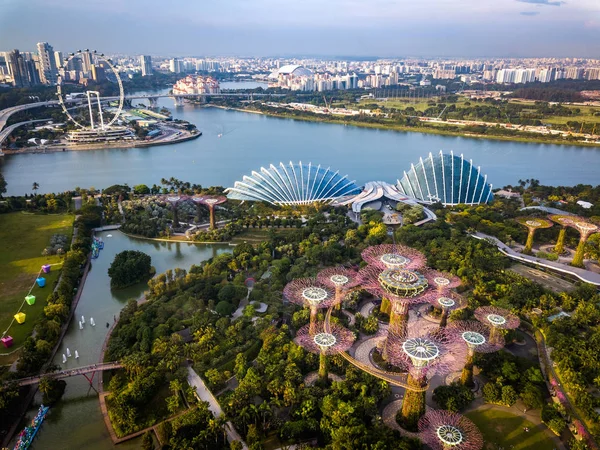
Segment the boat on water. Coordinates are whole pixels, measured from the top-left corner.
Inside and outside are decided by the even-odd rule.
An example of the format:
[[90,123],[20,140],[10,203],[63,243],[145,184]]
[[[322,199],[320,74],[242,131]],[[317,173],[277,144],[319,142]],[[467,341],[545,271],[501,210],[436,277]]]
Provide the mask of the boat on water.
[[47,413],[50,408],[45,406],[42,404],[39,409],[36,415],[32,420],[30,425],[25,427],[18,435],[18,439],[13,450],[25,450],[29,448],[33,441],[46,416]]

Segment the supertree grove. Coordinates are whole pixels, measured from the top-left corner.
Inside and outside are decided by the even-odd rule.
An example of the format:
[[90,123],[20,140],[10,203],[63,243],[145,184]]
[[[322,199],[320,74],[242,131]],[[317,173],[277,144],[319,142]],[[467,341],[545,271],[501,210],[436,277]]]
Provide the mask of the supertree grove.
[[344,298],[349,292],[360,284],[357,272],[353,270],[340,266],[336,267],[332,267],[321,270],[317,275],[317,280],[335,290],[335,292],[337,307],[339,308]]
[[336,297],[333,289],[314,278],[301,278],[293,280],[286,285],[283,292],[284,297],[291,302],[306,307],[310,308],[310,330],[313,335],[316,330],[317,309],[325,309],[336,304]]
[[401,415],[402,425],[409,430],[416,430],[417,423],[425,411],[425,398],[427,383],[434,375],[444,375],[459,369],[463,366],[467,353],[466,348],[456,334],[448,332],[445,328],[432,331],[425,329],[417,323],[408,328],[406,336],[394,336],[389,346],[388,355],[390,363],[408,372],[408,385],[402,405]]
[[427,299],[431,305],[435,308],[441,309],[442,313],[440,319],[440,329],[446,326],[449,313],[452,311],[464,308],[468,305],[463,297],[451,291],[461,284],[461,279],[451,274],[428,269],[425,274],[430,286],[437,287],[437,295],[428,295]]
[[493,306],[478,307],[474,312],[475,318],[482,323],[490,327],[490,335],[489,339],[491,342],[495,342],[500,339],[500,333],[498,333],[498,329],[516,329],[520,323],[520,319],[509,311],[505,309]]
[[524,253],[531,253],[533,245],[534,236],[536,229],[549,228],[553,226],[552,222],[548,220],[540,218],[521,217],[516,219],[517,222],[524,226],[528,228],[528,234],[526,242],[524,249]]
[[171,204],[173,212],[173,226],[177,228],[178,227],[180,226],[177,207],[180,201],[184,200],[187,198],[185,197],[174,195],[170,195],[172,196],[166,196],[165,199],[167,202]]
[[563,227],[560,232],[555,251],[557,251],[560,243],[561,254],[564,249],[564,238],[566,231],[566,227],[570,227],[576,229],[580,235],[580,240],[576,249],[571,265],[578,267],[583,267],[583,261],[585,250],[585,244],[588,238],[592,234],[597,233],[600,229],[597,225],[579,216],[557,215],[551,215],[550,219],[562,225]]
[[315,332],[311,332],[310,324],[304,326],[298,330],[296,337],[296,343],[308,351],[319,355],[320,360],[319,369],[319,376],[320,380],[326,380],[328,376],[327,356],[336,354],[347,351],[351,347],[355,340],[355,335],[349,330],[340,325],[333,323],[328,325],[326,330],[325,323],[318,323],[315,327]]
[[[426,258],[422,253],[412,248],[400,245],[390,244],[383,244],[367,247],[361,254],[362,258],[370,265],[372,265],[382,270],[389,269],[397,269],[412,270],[425,268],[426,262]],[[388,298],[382,298],[382,303],[379,310],[383,313],[390,314],[392,305]]]
[[427,444],[432,450],[482,450],[484,443],[482,434],[473,422],[460,414],[448,411],[438,410],[428,411],[418,422],[418,429],[421,440]]
[[502,335],[497,335],[493,342],[490,338],[490,328],[478,321],[453,321],[447,328],[450,333],[455,334],[458,338],[462,339],[467,348],[467,358],[461,374],[461,383],[466,386],[470,387],[474,386],[473,375],[474,357],[476,353],[492,353],[500,350],[504,345],[504,339]]

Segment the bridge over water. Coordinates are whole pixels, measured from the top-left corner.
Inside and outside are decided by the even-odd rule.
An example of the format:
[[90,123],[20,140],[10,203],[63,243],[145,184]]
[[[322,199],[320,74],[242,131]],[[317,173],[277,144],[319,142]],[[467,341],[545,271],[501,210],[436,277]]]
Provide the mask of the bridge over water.
[[49,373],[15,380],[19,386],[25,386],[38,384],[41,378],[45,377],[55,379],[62,379],[72,377],[72,376],[83,375],[91,384],[93,377],[90,379],[87,375],[91,373],[93,375],[97,372],[122,368],[123,366],[119,361],[95,364],[72,369]]

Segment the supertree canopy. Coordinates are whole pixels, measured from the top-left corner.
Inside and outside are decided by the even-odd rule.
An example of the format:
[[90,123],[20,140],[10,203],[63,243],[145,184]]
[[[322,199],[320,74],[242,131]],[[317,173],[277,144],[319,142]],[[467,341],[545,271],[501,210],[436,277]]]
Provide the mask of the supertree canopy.
[[571,263],[574,266],[583,267],[583,263],[585,244],[588,238],[592,234],[597,233],[600,229],[596,224],[590,222],[583,218],[578,216],[556,215],[551,215],[550,219],[563,225],[555,249],[558,254],[558,249],[560,249],[562,254],[564,247],[564,236],[566,232],[565,227],[571,227],[577,230],[580,234],[580,240]]
[[479,430],[472,421],[460,414],[448,411],[438,410],[433,410],[426,413],[418,422],[418,429],[421,440],[427,444],[432,450],[482,450],[484,442],[483,437]]
[[530,253],[532,250],[534,235],[536,230],[542,228],[549,228],[553,225],[551,221],[540,218],[536,218],[522,217],[516,219],[517,222],[524,226],[528,228],[528,235],[524,250],[526,253]]
[[516,329],[520,323],[520,319],[509,311],[505,309],[493,306],[478,307],[474,312],[475,318],[482,323],[490,327],[490,341],[494,342],[499,339],[499,334],[496,330],[503,329]]
[[464,308],[467,304],[463,297],[451,291],[461,284],[460,278],[448,273],[432,270],[427,270],[425,274],[430,286],[436,288],[438,296],[428,296],[428,301],[436,308],[441,309],[442,313],[440,320],[440,328],[446,327],[448,315],[451,311]]
[[407,388],[403,402],[401,414],[403,425],[409,429],[415,429],[418,421],[425,411],[425,392],[423,388],[427,386],[427,382],[435,375],[445,375],[461,368],[466,358],[466,348],[457,335],[444,329],[432,330],[424,329],[419,323],[408,328],[406,337],[395,336],[389,345],[388,356],[390,363],[409,372],[408,385],[413,386],[414,390]]
[[228,197],[222,196],[205,195],[203,196],[195,196],[190,199],[197,205],[197,221],[200,222],[200,205],[203,205],[209,208],[210,220],[209,222],[211,230],[216,228],[216,222],[214,214],[214,208],[218,205],[226,202]]
[[324,323],[318,323],[315,327],[316,331],[311,333],[310,324],[306,325],[299,329],[296,336],[296,343],[308,351],[320,355],[319,378],[326,381],[328,375],[327,363],[326,356],[336,354],[347,351],[352,345],[355,339],[354,333],[338,324],[332,323],[328,325],[328,329],[325,328]]
[[336,267],[331,267],[320,271],[317,275],[317,280],[335,290],[336,301],[339,308],[344,298],[349,292],[360,284],[360,280],[356,271],[340,266]]
[[169,195],[164,198],[167,202],[171,204],[173,211],[173,223],[174,227],[179,227],[179,220],[178,216],[177,205],[182,201],[187,199],[188,198],[184,196],[174,195]]
[[564,242],[566,234],[567,227],[573,225],[573,220],[576,216],[564,215],[550,215],[549,218],[561,226],[558,237],[557,242],[554,248],[555,253],[559,255],[564,252]]
[[315,329],[318,309],[328,308],[336,304],[336,297],[333,289],[314,278],[300,278],[291,281],[285,287],[283,293],[284,297],[291,302],[306,307],[310,308],[310,323],[311,331],[314,333]]
[[492,353],[500,350],[504,345],[504,339],[502,335],[497,336],[493,341],[490,339],[491,329],[479,321],[454,321],[448,327],[448,331],[455,335],[463,341],[467,348],[467,359],[461,375],[461,383],[470,387],[474,385],[473,378],[473,369],[475,353]]

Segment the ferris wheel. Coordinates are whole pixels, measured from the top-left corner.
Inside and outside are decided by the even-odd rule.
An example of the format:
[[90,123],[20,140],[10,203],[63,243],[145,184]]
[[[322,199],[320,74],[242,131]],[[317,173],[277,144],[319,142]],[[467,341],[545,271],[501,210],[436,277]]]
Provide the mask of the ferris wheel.
[[[87,100],[90,117],[90,121],[89,125],[77,120],[69,111],[65,104],[62,87],[63,81],[63,75],[59,73],[57,79],[57,91],[58,101],[63,111],[71,121],[81,129],[97,129],[104,130],[110,128],[118,119],[123,109],[124,101],[124,91],[122,81],[117,70],[112,64],[109,59],[105,58],[103,54],[98,54],[95,50],[91,53],[87,48],[85,51],[79,50],[74,53],[70,53],[69,57],[64,60],[62,68],[64,73],[76,58],[92,64],[96,61],[104,64],[109,68],[117,82],[119,90],[118,103],[117,110],[111,120],[105,123],[101,105],[100,91],[93,91],[89,90],[85,92]],[[95,100],[100,121],[99,125],[94,123],[93,111],[96,109],[94,102]]]

